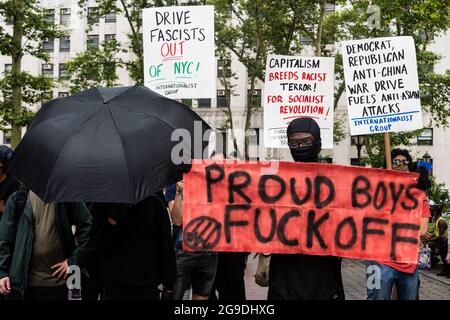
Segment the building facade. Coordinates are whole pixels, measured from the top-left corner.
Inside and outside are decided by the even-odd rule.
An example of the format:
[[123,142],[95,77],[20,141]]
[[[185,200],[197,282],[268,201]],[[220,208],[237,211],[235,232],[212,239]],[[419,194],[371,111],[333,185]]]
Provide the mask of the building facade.
[[[263,85],[260,81],[251,92],[247,70],[236,57],[232,57],[231,61],[217,61],[217,89],[216,96],[211,99],[196,99],[184,102],[192,107],[211,127],[225,134],[216,136],[215,143],[224,143],[229,146],[227,153],[233,152],[231,134],[225,129],[229,127],[227,112],[227,100],[229,98],[234,129],[242,132],[245,126],[247,100],[252,94],[256,105],[254,113],[251,118],[249,135],[250,147],[250,156],[254,159],[265,159],[291,160],[288,150],[282,149],[267,149],[263,147]],[[40,5],[47,10],[46,17],[49,21],[62,25],[69,30],[70,36],[58,39],[50,39],[44,43],[45,50],[49,53],[51,61],[47,63],[29,56],[24,56],[22,66],[24,70],[36,75],[40,74],[59,79],[66,76],[65,64],[89,46],[99,46],[102,41],[110,39],[116,39],[122,43],[128,42],[127,35],[130,31],[126,17],[112,13],[102,17],[94,17],[96,22],[91,30],[88,26],[86,15],[80,16],[80,8],[77,0],[42,0]],[[417,145],[410,148],[412,155],[416,158],[422,158],[425,153],[430,154],[433,164],[433,174],[439,182],[444,182],[449,189],[450,182],[450,129],[438,128],[428,128],[421,137],[417,137]],[[347,165],[354,164],[357,157],[356,146],[352,145],[346,120],[346,138],[336,145],[333,150],[323,150],[321,155],[333,163]],[[450,33],[436,38],[432,46],[432,50],[441,55],[442,59],[439,64],[434,66],[436,72],[443,73],[450,65]],[[234,88],[232,92],[226,92],[220,78],[224,68],[230,68],[235,75],[230,81]],[[129,76],[127,70],[118,67],[119,84],[124,86],[133,85],[134,81]],[[335,114],[340,117],[346,117],[346,100],[344,92],[339,101]],[[69,91],[67,81],[63,81],[54,91],[54,98],[66,96]],[[11,67],[10,57],[0,56],[0,73],[7,72]],[[0,132],[0,143],[10,144],[10,132]],[[86,14],[95,13],[96,2],[89,0]],[[239,148],[243,149],[244,133],[236,135]],[[0,20],[0,24],[8,30],[12,30],[12,25]],[[132,59],[131,54],[121,53],[123,60]],[[424,113],[424,124],[429,123],[429,116]],[[301,39],[302,43],[306,45],[310,44],[310,39]],[[335,11],[334,5],[326,7],[328,11]]]

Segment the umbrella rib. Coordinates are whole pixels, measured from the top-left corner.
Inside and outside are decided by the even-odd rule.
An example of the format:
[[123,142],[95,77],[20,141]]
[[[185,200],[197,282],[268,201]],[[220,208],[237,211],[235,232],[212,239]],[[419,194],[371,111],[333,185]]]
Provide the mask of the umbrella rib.
[[49,186],[53,184],[49,182],[53,181],[52,180],[55,169],[56,166],[64,149],[69,141],[73,138],[73,134],[68,137],[68,138],[64,143],[58,154],[58,155],[52,167],[51,174],[49,175],[49,179],[47,180],[47,184],[46,188],[45,195],[44,195],[46,199],[42,199],[45,201],[45,200],[49,200],[51,199],[47,199],[47,195],[49,192]]
[[121,142],[123,152],[125,163],[127,170],[128,175],[128,179],[130,186],[129,185],[131,194],[132,193],[134,201],[136,202],[136,200],[134,192],[134,188],[133,183],[131,179],[130,170],[128,164],[125,148],[122,137],[121,138],[120,132],[118,128],[117,124],[113,116],[109,103],[108,102],[107,107],[108,111],[112,120],[114,124],[115,129],[118,135]]
[[131,90],[136,88],[136,86],[130,86],[124,91],[119,94],[108,100],[105,100],[103,96],[98,87],[96,88],[95,88],[97,93],[101,98],[104,103],[108,103],[121,96]]

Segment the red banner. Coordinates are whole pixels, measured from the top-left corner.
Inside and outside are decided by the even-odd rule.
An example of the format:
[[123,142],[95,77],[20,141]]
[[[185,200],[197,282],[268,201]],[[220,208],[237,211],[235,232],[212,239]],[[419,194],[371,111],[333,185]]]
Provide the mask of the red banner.
[[418,263],[419,230],[424,193],[414,187],[417,177],[415,173],[404,173],[387,170],[312,163],[292,163],[286,162],[272,163],[272,169],[257,162],[237,163],[207,161],[201,164],[194,163],[191,171],[184,177],[183,216],[183,246],[186,251],[222,251],[245,252],[300,253],[315,255],[331,255],[352,258],[409,263]]

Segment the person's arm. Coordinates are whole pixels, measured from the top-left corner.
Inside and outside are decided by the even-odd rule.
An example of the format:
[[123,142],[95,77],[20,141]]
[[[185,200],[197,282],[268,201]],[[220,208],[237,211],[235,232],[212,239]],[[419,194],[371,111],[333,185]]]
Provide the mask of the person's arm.
[[431,215],[430,208],[428,202],[428,200],[425,195],[425,198],[422,204],[422,214],[420,224],[420,231],[419,231],[422,241],[427,239],[427,237],[429,226],[429,219]]
[[174,200],[169,202],[169,211],[172,221],[173,225],[177,226],[181,226],[182,224],[182,210],[183,188],[183,181],[181,181],[176,184],[176,191],[175,198]]
[[420,231],[420,235],[421,237],[425,236],[428,232],[429,220],[429,218],[421,218]]
[[152,210],[151,214],[156,218],[154,220],[156,225],[158,244],[158,254],[160,267],[161,283],[164,285],[165,291],[173,292],[173,289],[177,273],[175,255],[170,228],[170,221],[166,210],[161,202],[156,199],[152,206]]
[[12,195],[7,201],[4,212],[1,219],[0,224],[0,278],[7,277],[9,273],[9,271],[11,260],[12,249],[14,245],[16,232],[17,232],[17,225],[14,221],[14,209],[15,195]]
[[1,218],[0,225],[0,293],[6,295],[10,293],[11,289],[9,276],[9,272],[12,256],[12,250],[14,245],[16,232],[17,232],[17,225],[14,221],[14,210],[15,194],[8,199],[6,203],[5,210]]
[[86,248],[90,238],[92,225],[92,216],[88,209],[84,203],[80,203],[74,213],[74,221],[76,228],[77,247],[75,249],[72,253],[68,260],[69,265],[79,264],[78,263],[80,259],[85,253]]

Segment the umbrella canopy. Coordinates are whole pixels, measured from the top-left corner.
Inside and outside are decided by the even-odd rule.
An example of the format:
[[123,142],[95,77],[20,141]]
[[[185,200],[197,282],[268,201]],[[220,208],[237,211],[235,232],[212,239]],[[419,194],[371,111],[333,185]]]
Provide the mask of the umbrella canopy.
[[[189,151],[188,159],[201,157],[200,149],[204,150],[208,145],[202,138],[209,127],[196,113],[181,103],[164,97],[142,86],[115,88],[93,88],[71,96],[53,100],[43,106],[37,113],[22,140],[14,152],[8,167],[7,172],[23,182],[46,202],[98,202],[137,203],[166,186],[182,179],[182,171],[190,167],[173,163],[171,157],[173,147]],[[190,133],[190,139],[186,139],[186,135],[179,141],[170,141],[175,129],[184,129],[185,134]],[[194,145],[194,128],[196,128],[196,140]]]

